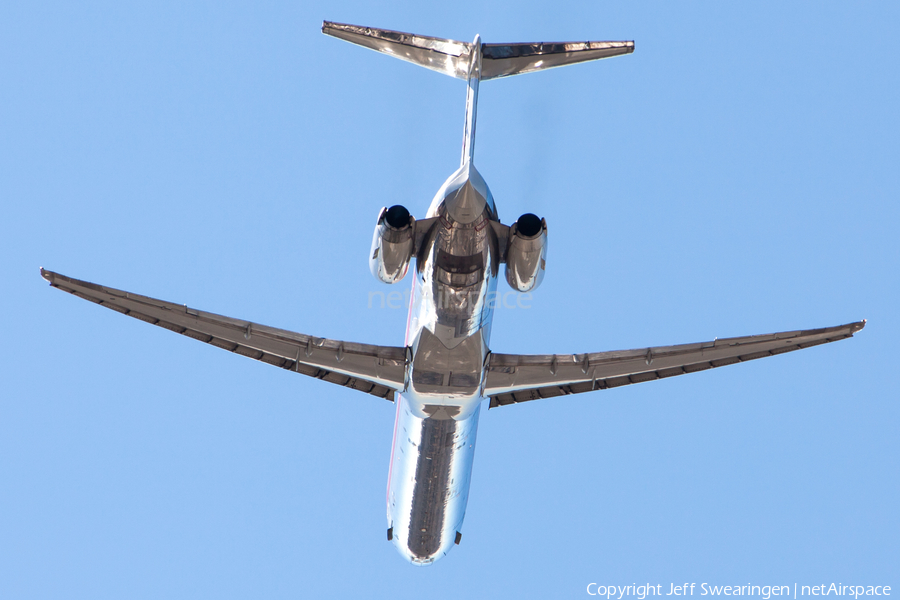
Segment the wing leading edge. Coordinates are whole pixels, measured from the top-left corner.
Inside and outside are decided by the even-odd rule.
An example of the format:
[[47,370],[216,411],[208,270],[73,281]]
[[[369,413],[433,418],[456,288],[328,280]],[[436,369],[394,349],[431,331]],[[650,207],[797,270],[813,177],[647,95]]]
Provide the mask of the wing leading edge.
[[54,287],[118,312],[235,353],[279,367],[367,393],[393,401],[395,392],[403,390],[407,357],[407,348],[369,345],[319,338],[197,310],[188,307],[95,284],[61,275],[41,268],[41,275]]
[[709,342],[584,354],[560,355],[533,355],[491,354],[488,363],[483,395],[490,398],[490,408],[533,400],[615,387],[695,372],[806,348],[851,337],[866,325],[864,320],[835,327],[713,340]]

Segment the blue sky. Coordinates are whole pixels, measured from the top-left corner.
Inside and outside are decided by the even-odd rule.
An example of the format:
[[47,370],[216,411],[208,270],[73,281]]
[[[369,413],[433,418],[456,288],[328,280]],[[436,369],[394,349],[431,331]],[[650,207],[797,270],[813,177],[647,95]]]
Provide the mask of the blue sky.
[[[895,352],[899,321],[898,8],[893,3],[663,2],[322,3],[106,2],[6,3],[0,11],[0,189],[4,231],[0,243],[7,339],[0,350],[0,597],[21,598],[469,597],[584,598],[587,583],[849,584],[900,586],[900,441]],[[634,55],[487,83],[481,89],[475,159],[506,222],[533,211],[549,222],[548,274],[528,309],[498,310],[491,345],[500,352],[565,353],[621,349],[832,325],[868,318],[868,327],[851,340],[739,366],[621,389],[492,410],[483,415],[463,543],[430,569],[411,568],[385,540],[384,499],[394,406],[220,351],[54,291],[39,277],[38,267],[260,323],[338,339],[401,345],[407,311],[366,307],[369,293],[392,290],[372,279],[365,261],[378,208],[400,202],[421,217],[435,191],[458,164],[466,90],[460,82],[321,35],[322,19],[486,42],[634,39]]]

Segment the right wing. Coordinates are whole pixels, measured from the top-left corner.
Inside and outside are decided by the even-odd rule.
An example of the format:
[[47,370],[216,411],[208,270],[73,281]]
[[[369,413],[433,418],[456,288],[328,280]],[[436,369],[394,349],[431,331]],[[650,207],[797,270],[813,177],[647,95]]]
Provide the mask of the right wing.
[[718,339],[708,342],[595,353],[566,355],[528,355],[490,354],[483,395],[490,398],[490,408],[519,402],[615,387],[695,372],[806,348],[851,337],[866,325],[866,320],[835,327],[732,338]]
[[235,353],[279,367],[364,392],[393,401],[395,392],[403,390],[407,358],[407,348],[369,345],[318,338],[189,308],[185,305],[167,302],[79,280],[42,269],[40,274],[54,287],[118,312]]

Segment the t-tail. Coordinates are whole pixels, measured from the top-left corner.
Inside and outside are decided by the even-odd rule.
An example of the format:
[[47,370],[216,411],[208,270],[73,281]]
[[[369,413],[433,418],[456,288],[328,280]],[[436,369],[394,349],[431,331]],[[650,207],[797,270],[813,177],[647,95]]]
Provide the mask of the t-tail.
[[593,60],[628,54],[634,51],[634,41],[606,41],[494,44],[482,43],[478,34],[471,43],[393,31],[325,21],[322,29],[324,33],[466,81],[467,89],[466,115],[461,165],[473,161],[477,103],[479,83],[483,81]]

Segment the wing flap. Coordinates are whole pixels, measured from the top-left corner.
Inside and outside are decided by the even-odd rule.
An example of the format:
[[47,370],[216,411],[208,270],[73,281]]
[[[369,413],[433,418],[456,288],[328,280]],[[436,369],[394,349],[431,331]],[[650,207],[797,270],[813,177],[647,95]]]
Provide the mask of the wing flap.
[[120,313],[255,360],[388,399],[393,400],[395,391],[403,390],[407,355],[406,348],[369,345],[319,338],[198,310],[189,307],[83,281],[41,269],[41,274],[52,286]]
[[714,340],[709,342],[596,353],[564,355],[528,355],[492,354],[489,359],[483,395],[490,398],[490,407],[595,390],[611,388],[701,371],[811,347],[851,337],[865,326],[865,320],[834,327]]

